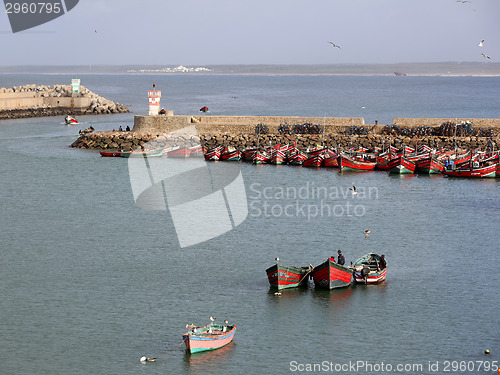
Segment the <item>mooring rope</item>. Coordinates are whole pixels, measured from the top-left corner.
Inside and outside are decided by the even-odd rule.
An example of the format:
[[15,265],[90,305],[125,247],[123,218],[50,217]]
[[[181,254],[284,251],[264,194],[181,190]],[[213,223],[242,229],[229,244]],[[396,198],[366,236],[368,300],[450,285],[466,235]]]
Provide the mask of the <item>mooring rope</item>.
[[163,355],[156,357],[154,357],[155,360],[158,359],[165,357],[175,351],[183,344],[184,344],[184,339],[177,347],[172,350],[168,352]]

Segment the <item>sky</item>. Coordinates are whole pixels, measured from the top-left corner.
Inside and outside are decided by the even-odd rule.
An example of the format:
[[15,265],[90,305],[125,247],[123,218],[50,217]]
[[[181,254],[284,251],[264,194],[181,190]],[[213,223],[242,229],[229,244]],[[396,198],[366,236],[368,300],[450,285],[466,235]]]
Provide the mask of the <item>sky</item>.
[[[256,0],[249,1],[235,0],[80,0],[77,6],[62,16],[47,23],[25,31],[12,33],[7,14],[0,11],[0,65],[173,65],[200,66],[222,64],[367,64],[417,62],[500,62],[500,0],[471,0],[464,3],[454,0]],[[478,43],[484,39],[484,47],[478,47]],[[330,41],[342,48],[332,47]],[[491,59],[484,58],[481,53],[488,55]]]

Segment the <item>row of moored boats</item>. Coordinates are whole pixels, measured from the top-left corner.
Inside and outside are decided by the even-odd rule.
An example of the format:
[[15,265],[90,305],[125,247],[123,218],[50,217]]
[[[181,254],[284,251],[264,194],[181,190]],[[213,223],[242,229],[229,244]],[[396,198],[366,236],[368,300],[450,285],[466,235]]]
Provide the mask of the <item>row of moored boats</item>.
[[407,146],[398,149],[391,145],[386,151],[378,148],[371,150],[362,148],[339,151],[326,147],[318,147],[304,152],[292,145],[278,145],[271,147],[262,147],[239,150],[229,147],[219,146],[208,150],[198,145],[190,147],[181,147],[177,146],[154,150],[148,149],[129,151],[100,151],[102,156],[141,157],[156,157],[165,156],[173,158],[203,157],[208,161],[245,161],[257,164],[284,164],[318,168],[322,167],[331,168],[337,168],[343,172],[364,172],[378,170],[387,171],[391,174],[441,174],[457,177],[495,177],[500,175],[499,151],[491,152],[484,152],[479,150],[462,152],[448,150],[443,148],[435,149],[423,144],[417,149]]

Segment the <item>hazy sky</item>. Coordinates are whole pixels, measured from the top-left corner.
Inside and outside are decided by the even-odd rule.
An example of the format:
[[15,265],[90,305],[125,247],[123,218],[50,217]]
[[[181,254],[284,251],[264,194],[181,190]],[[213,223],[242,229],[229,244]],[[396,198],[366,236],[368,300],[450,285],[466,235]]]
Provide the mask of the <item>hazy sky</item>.
[[[29,30],[12,34],[6,12],[0,14],[0,65],[69,65],[130,64],[193,65],[200,66],[212,64],[316,64],[428,62],[459,61],[500,62],[500,0],[473,0],[463,3],[452,0],[256,0],[249,1],[235,0],[80,0],[79,4],[70,12],[48,23]],[[330,46],[329,40],[339,45],[341,49]],[[486,40],[483,47],[476,46],[482,39]],[[481,53],[489,55],[491,60],[486,59]]]

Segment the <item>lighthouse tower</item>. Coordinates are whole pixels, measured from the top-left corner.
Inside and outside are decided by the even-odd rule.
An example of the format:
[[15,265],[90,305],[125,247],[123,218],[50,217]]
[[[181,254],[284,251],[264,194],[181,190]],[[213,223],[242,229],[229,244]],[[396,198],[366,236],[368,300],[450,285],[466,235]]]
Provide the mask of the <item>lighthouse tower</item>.
[[[154,115],[158,115],[160,110],[160,105],[161,91],[157,90],[152,90],[153,91],[148,91],[149,105],[149,114],[150,116]],[[153,83],[153,89],[156,87]]]

